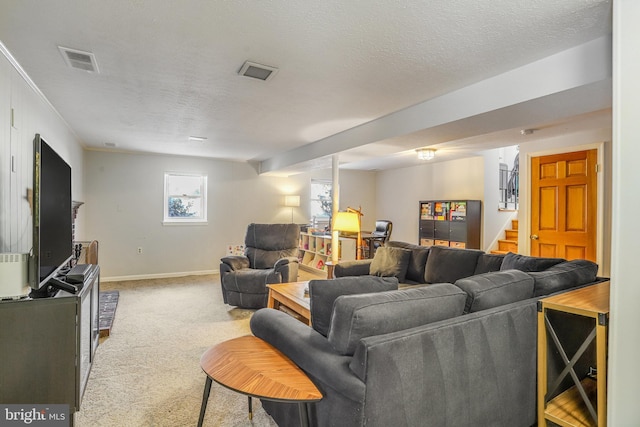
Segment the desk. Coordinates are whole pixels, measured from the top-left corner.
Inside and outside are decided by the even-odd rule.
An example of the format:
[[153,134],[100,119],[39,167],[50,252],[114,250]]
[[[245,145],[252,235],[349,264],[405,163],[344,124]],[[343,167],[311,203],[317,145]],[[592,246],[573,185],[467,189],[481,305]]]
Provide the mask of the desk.
[[254,336],[244,336],[223,342],[212,347],[203,354],[200,361],[201,366],[207,377],[204,390],[198,426],[202,426],[212,383],[212,380],[229,389],[248,396],[249,406],[249,419],[252,419],[251,397],[289,403],[294,402],[299,403],[300,417],[300,424],[308,427],[308,418],[307,403],[322,400],[322,394],[304,372],[287,357],[268,343]]
[[363,234],[361,238],[362,238],[363,242],[365,242],[368,247],[368,253],[366,258],[373,258],[374,254],[374,248],[375,250],[374,243],[377,241],[384,242],[385,237],[383,236],[376,235],[370,234]]
[[[370,232],[362,232],[360,237],[362,242],[362,247],[356,247],[356,252],[359,251],[362,256],[361,259],[373,258],[374,241],[378,240],[384,240],[384,237],[380,236],[374,235]],[[357,235],[347,234],[341,234],[341,237],[353,239],[357,239]],[[368,253],[365,255],[364,250],[365,244],[368,249]]]

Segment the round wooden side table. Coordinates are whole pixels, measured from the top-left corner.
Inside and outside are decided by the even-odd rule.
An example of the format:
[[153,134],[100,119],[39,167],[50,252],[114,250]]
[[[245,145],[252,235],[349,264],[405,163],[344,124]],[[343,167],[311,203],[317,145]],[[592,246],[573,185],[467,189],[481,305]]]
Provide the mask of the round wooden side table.
[[198,426],[202,426],[211,387],[213,381],[236,392],[247,395],[249,403],[249,418],[252,418],[251,397],[281,402],[298,402],[300,412],[300,424],[305,427],[309,425],[307,404],[321,400],[322,394],[304,372],[286,356],[270,344],[254,336],[244,336],[220,343],[207,350],[201,357],[200,364],[207,376],[199,419]]

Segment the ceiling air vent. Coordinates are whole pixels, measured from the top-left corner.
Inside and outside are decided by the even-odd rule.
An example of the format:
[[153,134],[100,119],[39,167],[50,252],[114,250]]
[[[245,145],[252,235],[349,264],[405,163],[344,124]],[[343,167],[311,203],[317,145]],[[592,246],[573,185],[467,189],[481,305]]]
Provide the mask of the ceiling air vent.
[[238,73],[242,76],[250,77],[265,81],[270,80],[277,73],[278,69],[274,67],[264,65],[247,61],[246,61],[241,68]]
[[97,64],[94,56],[92,53],[59,46],[59,49],[64,59],[68,66],[85,71],[92,72],[99,72]]

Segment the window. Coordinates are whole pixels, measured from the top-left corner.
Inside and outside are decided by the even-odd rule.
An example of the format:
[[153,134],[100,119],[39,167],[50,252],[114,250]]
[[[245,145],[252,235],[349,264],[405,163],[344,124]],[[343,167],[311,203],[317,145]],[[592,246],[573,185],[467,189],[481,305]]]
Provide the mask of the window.
[[207,189],[207,175],[201,174],[173,173],[165,173],[164,180],[164,222],[173,224],[186,223],[203,223],[207,221],[207,205],[206,201]]
[[318,180],[312,179],[310,189],[310,212],[312,219],[316,222],[328,223],[329,220],[332,214],[332,180]]

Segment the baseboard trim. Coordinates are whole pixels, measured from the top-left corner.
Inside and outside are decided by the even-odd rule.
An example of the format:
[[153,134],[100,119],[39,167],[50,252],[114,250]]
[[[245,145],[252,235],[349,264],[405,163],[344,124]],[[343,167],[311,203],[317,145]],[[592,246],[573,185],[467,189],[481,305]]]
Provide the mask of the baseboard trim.
[[202,271],[179,272],[169,273],[147,274],[140,275],[118,276],[104,277],[100,277],[100,281],[103,282],[130,281],[133,280],[156,279],[166,278],[181,277],[197,275],[206,275],[219,274],[219,270],[204,270]]

